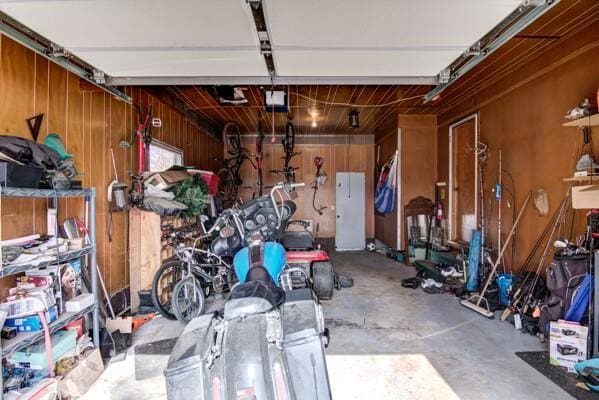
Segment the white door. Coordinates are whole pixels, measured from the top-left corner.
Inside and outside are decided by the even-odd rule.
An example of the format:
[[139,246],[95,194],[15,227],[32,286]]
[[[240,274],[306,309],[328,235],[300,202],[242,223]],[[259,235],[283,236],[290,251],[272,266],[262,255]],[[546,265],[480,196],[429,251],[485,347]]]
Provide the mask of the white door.
[[336,233],[335,240],[337,250],[363,250],[365,247],[365,173],[358,173],[336,172]]

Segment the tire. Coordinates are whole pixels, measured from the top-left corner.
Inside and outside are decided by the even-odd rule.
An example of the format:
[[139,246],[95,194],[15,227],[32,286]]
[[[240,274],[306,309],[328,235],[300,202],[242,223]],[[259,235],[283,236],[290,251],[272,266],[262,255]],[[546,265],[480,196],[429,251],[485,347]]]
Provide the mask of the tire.
[[285,152],[288,153],[293,153],[295,144],[295,138],[294,127],[292,122],[288,122],[286,126],[286,130],[285,137],[283,144]]
[[[241,149],[240,135],[240,131],[238,125],[234,122],[228,122],[223,129],[223,143],[226,143],[228,146],[228,150],[230,154],[235,155],[239,153]],[[232,134],[227,135],[230,128],[232,130]]]
[[218,193],[223,201],[227,201],[231,200],[234,196],[236,185],[235,178],[230,170],[226,168],[223,168],[218,171],[217,175],[219,179]]
[[155,306],[162,316],[171,320],[176,320],[176,317],[172,311],[171,302],[173,290],[177,282],[181,279],[184,267],[180,260],[172,260],[163,263],[159,269],[156,272],[153,278],[151,292],[152,300]]
[[329,300],[333,297],[334,287],[334,271],[331,263],[327,261],[328,262],[314,262],[312,266],[313,284],[313,288],[316,295],[320,300]]
[[203,314],[205,306],[205,297],[204,290],[198,280],[191,276],[179,281],[175,286],[173,290],[173,295],[172,308],[177,320],[188,322],[194,318]]

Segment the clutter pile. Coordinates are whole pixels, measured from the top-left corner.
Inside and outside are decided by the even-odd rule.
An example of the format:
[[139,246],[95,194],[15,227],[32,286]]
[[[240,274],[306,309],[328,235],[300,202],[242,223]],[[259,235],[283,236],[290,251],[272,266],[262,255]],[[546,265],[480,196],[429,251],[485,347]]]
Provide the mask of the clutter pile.
[[[560,202],[552,209],[548,192],[541,188],[529,191],[525,199],[518,208],[515,203],[515,179],[501,165],[501,150],[498,150],[497,183],[491,186],[491,203],[485,193],[489,189],[484,184],[484,167],[489,158],[490,149],[480,142],[473,150],[478,158],[480,197],[478,226],[471,231],[469,244],[452,242],[454,248],[461,248],[462,254],[448,254],[444,245],[444,222],[442,212],[440,222],[432,220],[443,207],[437,198],[435,211],[431,215],[430,206],[416,207],[416,212],[408,213],[411,203],[427,204],[427,199],[417,198],[406,205],[406,243],[405,252],[389,252],[390,256],[402,262],[415,264],[417,276],[402,281],[402,287],[414,289],[420,288],[427,294],[453,293],[463,306],[488,318],[494,318],[496,312],[500,311],[500,319],[509,323],[522,332],[538,337],[541,342],[548,342],[549,363],[569,372],[578,373],[584,387],[599,391],[599,296],[595,296],[597,277],[599,270],[599,204],[596,184],[592,181],[599,171],[590,141],[591,111],[594,107],[586,98],[580,105],[568,111],[565,117],[577,123],[568,122],[563,126],[577,126],[583,133],[583,143],[577,159],[574,175],[564,179],[568,186]],[[545,218],[546,225],[522,263],[516,264],[515,250],[518,243],[516,235],[522,216],[530,211],[529,202],[533,204],[538,217]],[[495,208],[497,233],[492,244],[488,231],[490,217],[488,204]],[[504,207],[511,210],[510,231],[506,236],[502,229],[502,212]],[[577,209],[586,210],[586,225],[574,217]],[[502,184],[502,175],[508,175],[510,186]],[[585,122],[581,125],[576,125],[582,117]],[[444,181],[436,187],[446,187]],[[591,182],[584,185],[579,182]]]
[[[5,398],[14,399],[43,389],[53,393],[59,393],[65,398],[80,396],[103,370],[102,359],[89,336],[85,316],[95,307],[94,295],[86,292],[82,274],[82,261],[78,258],[72,258],[67,262],[55,264],[60,251],[64,254],[81,249],[81,241],[48,237],[38,237],[12,240],[10,247],[2,246],[3,254],[20,254],[10,262],[3,264],[3,272],[16,268],[25,274],[14,276],[14,286],[8,289],[8,295],[0,305],[0,313],[3,317],[4,323],[1,334],[3,341],[3,377]],[[73,379],[74,376],[85,376],[85,379]],[[74,241],[75,249],[69,248]]]
[[43,145],[31,140],[15,136],[0,136],[0,186],[28,188],[47,188],[60,190],[81,188],[81,181],[73,180],[77,175],[72,156],[65,151],[63,142],[57,134],[48,134]]
[[179,215],[183,214],[189,217],[195,217],[201,215],[208,204],[214,205],[214,197],[217,193],[218,183],[218,177],[209,171],[191,170],[180,167],[172,167],[165,171],[153,173],[146,173],[147,177],[144,181],[144,187],[143,208],[163,216]]

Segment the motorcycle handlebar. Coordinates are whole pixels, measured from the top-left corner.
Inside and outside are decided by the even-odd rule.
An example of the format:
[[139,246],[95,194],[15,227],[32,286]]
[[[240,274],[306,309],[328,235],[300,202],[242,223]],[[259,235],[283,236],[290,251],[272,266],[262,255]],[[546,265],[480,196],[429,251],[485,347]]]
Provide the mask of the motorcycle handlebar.
[[280,183],[273,186],[271,190],[270,195],[271,201],[274,207],[275,212],[277,216],[277,229],[279,228],[281,223],[282,217],[283,204],[284,202],[281,194],[279,193],[280,198],[281,196],[281,209],[279,210],[275,197],[275,193],[279,190],[283,189],[287,192],[291,191],[291,189],[305,186],[305,183],[301,182],[302,183]]

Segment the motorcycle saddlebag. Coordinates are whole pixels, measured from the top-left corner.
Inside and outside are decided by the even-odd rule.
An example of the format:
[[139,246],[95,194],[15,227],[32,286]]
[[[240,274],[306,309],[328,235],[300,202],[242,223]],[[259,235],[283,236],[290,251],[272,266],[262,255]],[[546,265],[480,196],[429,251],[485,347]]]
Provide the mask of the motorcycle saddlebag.
[[314,296],[312,290],[307,288],[290,291],[286,293],[287,299],[283,305],[281,314],[284,336],[284,350],[294,388],[298,399],[331,399],[331,394],[329,388],[328,376],[324,350],[324,320],[321,308]]
[[209,339],[215,335],[212,323],[214,319],[214,315],[208,314],[193,319],[186,327],[182,334],[177,341],[169,359],[167,366],[164,373],[166,382],[167,400],[200,399],[204,398],[204,394],[209,387],[207,374],[205,372],[205,362],[202,361],[203,357],[207,352],[207,347],[214,341]]

